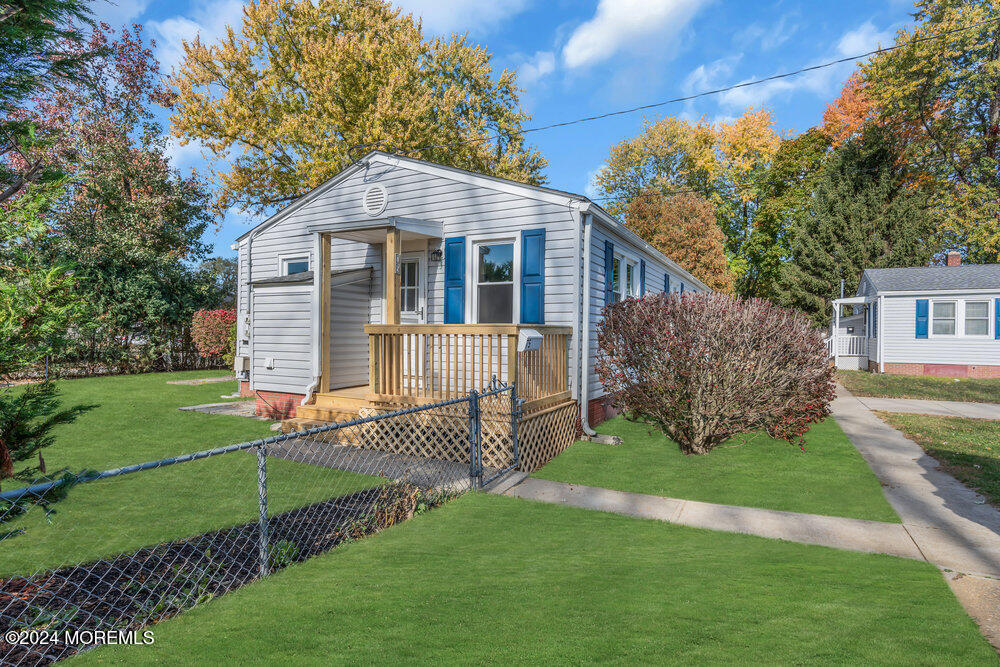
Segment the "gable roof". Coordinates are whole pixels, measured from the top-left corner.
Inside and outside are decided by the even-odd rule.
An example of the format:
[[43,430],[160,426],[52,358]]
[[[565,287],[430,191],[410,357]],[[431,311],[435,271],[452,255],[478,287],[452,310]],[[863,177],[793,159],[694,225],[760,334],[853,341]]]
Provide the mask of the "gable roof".
[[867,278],[877,292],[924,291],[1000,289],[1000,264],[986,264],[982,265],[964,264],[959,266],[941,266],[871,269],[866,269],[863,273],[863,278]]
[[712,291],[709,287],[640,237],[587,197],[562,190],[524,183],[406,156],[376,150],[369,153],[324,183],[316,187],[236,239],[234,247],[245,239],[279,222],[291,213],[305,205],[360,170],[372,163],[395,165],[403,164],[412,169],[508,192],[516,192],[522,196],[564,205],[577,205],[581,210],[593,212],[596,218],[649,253],[705,291]]

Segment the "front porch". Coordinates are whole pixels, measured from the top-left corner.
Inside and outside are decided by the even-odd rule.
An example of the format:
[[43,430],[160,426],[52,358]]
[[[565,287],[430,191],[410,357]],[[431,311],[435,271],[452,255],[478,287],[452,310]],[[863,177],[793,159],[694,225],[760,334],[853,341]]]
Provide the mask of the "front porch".
[[[316,379],[313,393],[284,426],[285,430],[306,428],[328,422],[349,420],[372,413],[443,401],[485,389],[494,381],[515,385],[525,415],[572,404],[569,362],[572,327],[527,324],[427,324],[426,319],[439,319],[439,311],[428,317],[424,296],[415,299],[410,292],[415,284],[426,287],[426,258],[419,268],[419,277],[401,270],[415,245],[423,243],[426,257],[441,235],[439,223],[391,218],[335,228],[315,228],[317,268],[313,288]],[[345,300],[336,298],[340,286],[331,280],[331,240],[335,238],[363,242],[377,250],[370,295],[381,307],[353,304],[351,313],[341,309]],[[350,355],[339,353],[338,338],[350,341]],[[371,313],[367,325],[357,321],[358,312]],[[401,282],[403,275],[414,282]],[[367,361],[364,353],[367,338]]]
[[[880,342],[877,337],[878,327],[878,303],[875,299],[862,296],[838,298],[832,302],[833,313],[831,335],[826,340],[828,353],[834,365],[838,368],[848,370],[871,370],[872,364],[878,364],[880,357]],[[851,316],[842,318],[845,305],[852,309]],[[848,320],[853,326],[843,326]]]

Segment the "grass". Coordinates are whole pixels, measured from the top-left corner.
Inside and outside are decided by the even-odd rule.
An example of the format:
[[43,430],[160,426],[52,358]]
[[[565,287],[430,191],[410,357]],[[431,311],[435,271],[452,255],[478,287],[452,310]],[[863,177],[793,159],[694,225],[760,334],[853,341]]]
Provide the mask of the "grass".
[[992,505],[1000,507],[1000,421],[966,418],[878,412],[878,416],[916,442],[931,456],[938,460],[950,474],[986,497]]
[[577,442],[533,475],[545,479],[647,494],[717,503],[892,522],[898,522],[899,518],[885,499],[879,481],[833,419],[817,424],[807,433],[805,451],[786,442],[759,435],[739,437],[703,456],[687,456],[681,453],[677,445],[651,426],[617,417],[596,428],[601,433],[620,435],[625,443],[617,447],[588,442]]
[[[82,562],[257,519],[257,464],[255,454],[241,452],[80,485],[70,490],[67,497],[53,506],[55,512],[48,520],[38,508],[3,527],[24,529],[25,534],[0,542],[0,573],[30,573],[38,569]],[[236,383],[213,383],[199,386],[169,385],[165,381],[221,374],[201,371],[67,380],[59,384],[65,404],[87,403],[100,405],[73,423],[59,427],[55,443],[43,451],[49,472],[65,467],[75,472],[85,469],[101,470],[270,436],[269,423],[241,417],[178,411],[179,406],[221,401],[220,395],[235,393]],[[375,478],[268,458],[269,509],[278,512],[377,483]],[[4,490],[17,487],[9,482]]]
[[994,664],[997,657],[952,595],[938,571],[927,563],[696,529],[504,497],[471,494],[371,538],[349,544],[154,626],[155,644],[147,646],[108,646],[80,656],[83,663],[171,664],[254,662],[281,664],[564,664],[568,663],[777,664],[830,663],[863,664]]
[[837,378],[844,387],[853,394],[859,396],[994,403],[1000,403],[1000,379],[945,378],[926,376],[909,376],[872,373],[861,371],[837,370]]

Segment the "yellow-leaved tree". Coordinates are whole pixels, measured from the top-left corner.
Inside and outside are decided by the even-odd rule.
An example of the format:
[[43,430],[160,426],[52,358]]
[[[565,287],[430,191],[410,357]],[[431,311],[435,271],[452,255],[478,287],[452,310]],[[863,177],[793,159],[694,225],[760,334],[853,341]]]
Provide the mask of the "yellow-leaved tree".
[[694,122],[668,117],[646,122],[642,134],[612,146],[606,165],[594,179],[599,193],[607,198],[609,211],[623,216],[629,225],[629,206],[636,198],[653,195],[671,196],[688,193],[696,194],[714,206],[719,227],[725,235],[725,249],[730,269],[736,280],[735,291],[742,295],[767,296],[777,277],[780,259],[784,252],[783,230],[776,228],[776,217],[761,214],[771,193],[769,174],[782,142],[769,111],[748,109],[744,115],[732,121],[714,124],[704,119]]
[[424,39],[420,22],[383,0],[253,0],[244,7],[242,26],[229,29],[217,44],[184,43],[185,58],[170,80],[177,94],[171,129],[182,145],[196,140],[224,166],[212,171],[219,211],[235,206],[256,213],[294,198],[320,184],[369,151],[376,148],[534,184],[543,182],[544,157],[523,143],[522,124],[531,117],[520,109],[515,73],[505,70],[494,78],[487,50],[470,44],[464,36]]

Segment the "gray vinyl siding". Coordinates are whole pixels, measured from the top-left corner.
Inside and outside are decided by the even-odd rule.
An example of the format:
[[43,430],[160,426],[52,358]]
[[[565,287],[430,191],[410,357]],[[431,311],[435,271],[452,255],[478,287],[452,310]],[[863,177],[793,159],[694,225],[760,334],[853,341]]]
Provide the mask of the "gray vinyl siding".
[[[518,238],[522,229],[546,228],[545,324],[573,325],[579,258],[574,217],[569,208],[530,197],[527,190],[523,196],[396,166],[378,165],[352,173],[340,182],[252,238],[252,281],[279,275],[279,257],[285,255],[309,255],[312,267],[314,235],[306,232],[307,225],[372,219],[361,207],[362,194],[374,181],[386,187],[389,205],[379,217],[404,217],[442,222],[444,237],[465,236],[468,244],[479,235],[505,235]],[[306,319],[303,326],[287,331],[280,343],[267,334],[256,340],[253,347],[254,389],[303,393],[312,381],[312,369],[301,351],[309,349],[313,330]],[[371,266],[375,269],[369,291],[369,322],[382,322],[383,280],[381,246],[333,239],[331,259],[333,271]],[[443,262],[427,261],[427,323],[443,323]],[[254,333],[261,335],[272,320],[254,319]],[[276,369],[265,373],[262,360],[269,356],[275,357]],[[310,306],[309,298],[296,299],[288,311]],[[340,386],[335,353],[333,386]],[[441,241],[430,240],[422,250],[440,247]],[[361,376],[359,368],[351,371],[353,379]],[[367,378],[367,350],[365,346],[365,374]]]
[[605,392],[595,370],[598,349],[597,332],[599,323],[602,318],[601,312],[605,304],[605,241],[610,240],[614,245],[615,254],[621,252],[646,261],[646,294],[663,292],[663,278],[665,273],[670,274],[670,288],[672,292],[679,291],[682,282],[685,286],[685,292],[699,292],[704,290],[691,283],[690,279],[671,268],[631,241],[624,238],[602,223],[595,220],[591,235],[591,281],[587,295],[590,300],[590,348],[587,355],[589,385],[588,400],[603,396]]
[[369,300],[372,281],[368,279],[361,282],[331,288],[331,364],[333,368],[331,389],[363,385],[368,384],[369,359],[368,339],[363,326],[369,322]]
[[[312,354],[310,345],[312,290],[310,285],[289,286],[255,286],[252,295],[253,322],[252,343],[252,372],[255,390],[263,390],[293,393],[303,393],[304,387],[310,382]],[[274,368],[267,368],[267,358],[274,358]]]
[[244,356],[249,354],[250,344],[249,340],[250,290],[248,276],[249,267],[247,262],[248,254],[246,241],[239,243],[237,254],[237,274],[238,286],[236,303],[237,319],[237,356]]
[[[991,294],[945,295],[930,293],[924,295],[902,296],[884,295],[883,311],[880,315],[880,334],[884,336],[884,362],[895,363],[956,364],[967,365],[1000,365],[1000,341],[994,337],[993,325],[995,301],[1000,295],[999,291]],[[915,335],[916,300],[921,298],[945,300],[990,300],[990,337],[948,337],[942,336],[917,339]]]

